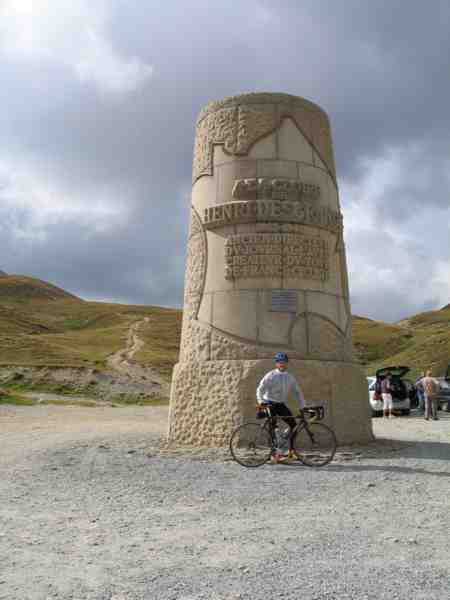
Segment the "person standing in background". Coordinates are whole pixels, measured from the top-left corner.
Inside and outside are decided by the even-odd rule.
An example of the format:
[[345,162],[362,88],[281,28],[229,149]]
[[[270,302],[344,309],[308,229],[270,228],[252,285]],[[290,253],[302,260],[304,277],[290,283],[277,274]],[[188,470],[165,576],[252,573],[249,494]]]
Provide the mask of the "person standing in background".
[[437,380],[432,377],[432,371],[427,369],[426,376],[421,380],[424,392],[425,412],[425,419],[429,420],[430,416],[432,416],[433,420],[438,420],[437,411],[437,397],[436,397],[439,387]]
[[423,385],[422,381],[425,376],[425,372],[421,372],[419,378],[415,381],[416,395],[418,402],[418,407],[421,413],[424,414],[425,410]]
[[391,381],[391,376],[388,372],[381,382],[381,393],[383,401],[383,409],[385,418],[393,418],[394,416],[392,412],[393,406],[393,402],[390,383]]

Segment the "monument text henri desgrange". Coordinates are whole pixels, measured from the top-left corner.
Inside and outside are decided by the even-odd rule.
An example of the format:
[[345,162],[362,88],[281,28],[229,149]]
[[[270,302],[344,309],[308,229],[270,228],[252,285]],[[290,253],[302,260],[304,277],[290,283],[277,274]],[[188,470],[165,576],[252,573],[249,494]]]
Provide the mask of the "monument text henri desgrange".
[[301,98],[284,94],[258,93],[233,97],[207,105],[198,117],[194,152],[192,202],[185,281],[184,310],[180,357],[172,376],[168,441],[184,444],[222,445],[227,443],[232,429],[240,419],[254,417],[256,385],[263,374],[273,367],[272,356],[280,349],[290,356],[290,371],[300,380],[308,404],[321,404],[326,406],[326,421],[335,430],[339,443],[362,442],[372,439],[366,377],[352,359],[351,317],[343,230],[329,122],[326,114],[316,105]]

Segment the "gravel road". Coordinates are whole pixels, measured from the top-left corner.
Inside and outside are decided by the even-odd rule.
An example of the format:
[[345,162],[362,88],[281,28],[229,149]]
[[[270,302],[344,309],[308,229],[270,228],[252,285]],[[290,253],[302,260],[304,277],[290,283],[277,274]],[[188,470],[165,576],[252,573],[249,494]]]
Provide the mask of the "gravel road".
[[450,597],[450,415],[443,413],[440,422],[427,422],[416,416],[374,421],[377,442],[366,447],[341,450],[334,463],[317,471],[300,465],[267,465],[255,470],[245,469],[229,460],[225,453],[198,452],[187,455],[159,448],[167,417],[166,407],[83,408],[39,405],[31,407],[0,407],[1,452],[0,459],[0,600],[163,600],[356,599],[442,599]]

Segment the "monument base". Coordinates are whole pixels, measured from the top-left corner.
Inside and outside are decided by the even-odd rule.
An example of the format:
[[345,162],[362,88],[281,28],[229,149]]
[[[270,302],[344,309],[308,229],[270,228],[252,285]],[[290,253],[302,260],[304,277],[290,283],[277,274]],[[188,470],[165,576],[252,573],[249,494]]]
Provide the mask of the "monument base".
[[[228,360],[182,363],[176,365],[173,373],[170,404],[168,436],[168,443],[201,446],[227,446],[231,433],[236,426],[245,420],[255,418],[256,388],[263,375],[275,367],[271,359],[255,360]],[[303,390],[307,406],[320,405],[325,406],[325,423],[334,430],[339,444],[365,443],[373,440],[367,381],[360,367],[349,362],[306,360],[289,360],[289,370],[298,380]],[[295,404],[290,406],[293,412],[297,412]]]

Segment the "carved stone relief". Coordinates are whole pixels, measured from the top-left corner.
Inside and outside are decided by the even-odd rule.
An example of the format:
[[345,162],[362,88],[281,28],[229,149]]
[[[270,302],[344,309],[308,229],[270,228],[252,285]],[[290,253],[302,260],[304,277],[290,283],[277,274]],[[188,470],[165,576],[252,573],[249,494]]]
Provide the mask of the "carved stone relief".
[[240,361],[232,360],[230,361],[215,361],[198,364],[186,363],[178,363],[174,370],[171,397],[171,405],[169,439],[172,443],[218,446],[227,444],[232,431],[241,414],[242,393],[240,389],[240,382],[246,366]]
[[201,122],[208,115],[226,107],[237,107],[243,104],[247,105],[258,104],[256,105],[271,104],[275,104],[279,105],[279,113],[283,116],[287,116],[292,112],[293,114],[297,110],[304,110],[308,113],[313,112],[321,113],[324,118],[328,119],[326,113],[317,105],[312,102],[300,97],[282,93],[271,93],[264,92],[262,93],[252,93],[235,96],[227,97],[218,101],[214,101],[209,103],[200,111],[197,124]]
[[211,339],[211,360],[222,360],[253,359],[257,356],[258,347],[254,345],[239,342],[224,334],[220,333],[213,329]]
[[211,332],[211,326],[203,324],[196,320],[185,317],[183,320],[183,330],[180,348],[180,361],[189,363],[198,362],[202,362],[210,360]]
[[295,97],[283,94],[250,94],[209,104],[201,113],[197,122],[197,126],[193,165],[193,184],[202,175],[212,175],[213,167],[213,144],[222,144],[225,152],[231,155],[246,155],[255,142],[275,130],[280,124],[283,118],[291,118],[325,164],[335,182],[335,171],[328,120],[326,114],[314,104]]
[[[272,359],[276,351],[280,349],[278,344],[259,343],[258,345],[250,342],[240,341],[221,331],[211,327],[211,360],[237,360]],[[305,316],[303,315],[296,320],[296,331],[299,339],[295,338],[295,343],[290,343],[287,347],[290,357],[298,359],[303,358],[307,358],[307,349],[305,329]]]
[[[352,365],[351,322],[344,243],[328,117],[318,106],[306,100],[285,94],[259,93],[233,97],[209,104],[200,114],[197,124],[194,152],[193,183],[203,176],[213,175],[215,161],[217,165],[216,177],[195,185],[187,250],[183,323],[179,362],[173,372],[168,438],[173,443],[214,445],[227,444],[236,421],[253,416],[255,388],[261,376],[272,367],[275,351],[286,350],[292,360],[291,368],[301,381],[308,401],[319,401],[327,406],[327,417],[343,441],[368,440],[368,403],[361,403],[361,397],[368,391],[365,376]],[[207,271],[209,303],[202,304]],[[255,143],[264,138],[268,141],[255,148]],[[278,132],[283,119],[290,122]],[[336,188],[329,190],[330,176]],[[214,145],[221,146],[214,157]]]
[[331,143],[330,145],[331,133],[328,120],[321,119],[315,115],[313,118],[315,122],[315,126],[313,126],[313,144],[321,159],[331,172],[335,173],[335,166],[333,153]]
[[308,330],[307,325],[306,318],[305,314],[300,314],[295,320],[292,326],[290,333],[290,339],[291,343],[295,350],[305,357],[308,353]]
[[277,120],[274,106],[268,105],[263,105],[255,107],[248,105],[239,106],[238,113],[238,123],[236,149],[235,153],[241,155],[246,155],[254,143],[269,132],[275,129],[277,125]]
[[329,320],[319,315],[312,313],[308,313],[308,320],[309,346],[309,353],[312,358],[317,357],[330,360],[343,360],[345,355],[345,346],[346,338],[342,331],[333,323]]
[[184,312],[188,319],[196,318],[199,309],[204,287],[207,264],[207,243],[206,234],[199,216],[193,207],[191,210],[191,220],[189,236],[187,247],[187,253],[185,277],[184,308]]
[[230,154],[234,154],[236,149],[237,121],[236,115],[237,109],[233,108],[218,111],[198,123],[195,140],[193,162],[193,183],[202,175],[212,175],[213,151],[213,145],[220,143],[224,145],[224,150]]

